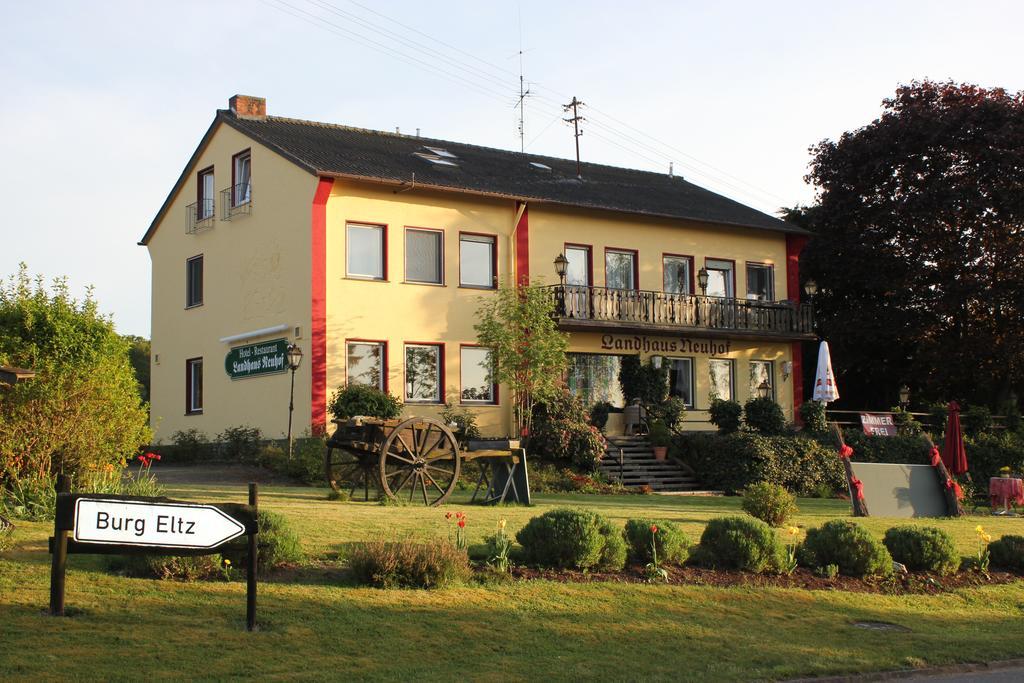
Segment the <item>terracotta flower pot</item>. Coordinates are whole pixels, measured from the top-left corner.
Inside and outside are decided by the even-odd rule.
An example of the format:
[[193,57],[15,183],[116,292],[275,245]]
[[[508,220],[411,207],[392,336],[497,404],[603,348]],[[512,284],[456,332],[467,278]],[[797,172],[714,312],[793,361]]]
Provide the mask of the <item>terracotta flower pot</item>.
[[668,447],[666,446],[653,446],[652,448],[655,458],[655,460],[662,461],[666,460]]

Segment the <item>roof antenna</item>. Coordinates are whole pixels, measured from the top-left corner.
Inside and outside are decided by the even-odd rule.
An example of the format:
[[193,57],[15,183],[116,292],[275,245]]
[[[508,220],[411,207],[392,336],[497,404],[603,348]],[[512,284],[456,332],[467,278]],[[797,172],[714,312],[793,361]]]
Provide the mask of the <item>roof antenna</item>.
[[579,123],[586,119],[578,115],[578,107],[586,105],[574,96],[571,102],[563,106],[564,111],[568,112],[571,108],[573,116],[563,120],[569,123],[572,123],[574,127],[574,132],[576,151],[577,179],[582,179],[579,145],[579,137],[583,134],[579,129]]
[[670,161],[669,166],[669,177],[672,178],[674,177],[673,162]]
[[518,53],[519,61],[519,83],[520,87],[518,100],[516,106],[519,110],[519,118],[518,131],[520,139],[521,153],[525,152],[524,135],[525,137],[525,100],[527,96],[531,94],[529,88],[525,87],[523,72],[522,24],[521,11],[521,4],[518,9],[519,13],[519,49]]

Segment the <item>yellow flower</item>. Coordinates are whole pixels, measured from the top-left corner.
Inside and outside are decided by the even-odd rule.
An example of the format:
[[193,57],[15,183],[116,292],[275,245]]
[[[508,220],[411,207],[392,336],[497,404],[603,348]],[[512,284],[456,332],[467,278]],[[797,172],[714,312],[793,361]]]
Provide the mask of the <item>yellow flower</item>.
[[799,530],[796,526],[792,526],[787,529],[788,534],[791,536],[795,536],[799,534]]
[[978,526],[977,524],[975,531],[979,534],[985,533],[983,527],[979,524]]
[[983,533],[981,536],[982,540],[987,543],[991,541],[992,537],[987,533]]
[[499,529],[504,530],[506,526],[506,522],[507,523],[505,519],[501,519],[500,521],[499,519],[498,525]]
[[232,564],[230,560],[228,559],[224,559],[223,562],[225,566],[229,566]]

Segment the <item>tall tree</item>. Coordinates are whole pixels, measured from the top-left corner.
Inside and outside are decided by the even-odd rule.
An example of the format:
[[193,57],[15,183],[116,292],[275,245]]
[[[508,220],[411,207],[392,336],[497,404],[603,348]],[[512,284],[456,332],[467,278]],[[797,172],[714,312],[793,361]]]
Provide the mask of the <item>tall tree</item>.
[[866,126],[812,147],[813,160],[808,178],[818,189],[816,206],[788,211],[788,217],[807,226],[815,233],[802,258],[802,271],[822,287],[817,300],[821,333],[830,341],[845,397],[865,405],[892,405],[899,383],[908,382],[919,397],[940,400],[956,397],[1000,407],[1024,382],[1024,94],[949,82],[921,81],[899,87],[894,97],[883,101],[883,115]]
[[477,314],[478,322],[475,326],[480,344],[493,350],[495,361],[492,372],[496,381],[507,385],[510,391],[519,435],[528,434],[531,426],[534,404],[555,396],[562,384],[567,362],[565,353],[568,346],[568,335],[559,331],[553,317],[554,305],[549,289],[538,285],[504,286],[495,294],[483,298]]

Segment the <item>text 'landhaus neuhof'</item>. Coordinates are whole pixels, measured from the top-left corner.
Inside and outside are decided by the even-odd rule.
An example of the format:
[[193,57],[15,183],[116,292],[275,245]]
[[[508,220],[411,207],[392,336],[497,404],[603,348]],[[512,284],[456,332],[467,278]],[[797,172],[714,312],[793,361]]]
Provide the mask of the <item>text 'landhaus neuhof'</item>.
[[714,357],[728,354],[731,350],[732,342],[728,340],[719,342],[704,340],[695,340],[687,338],[669,339],[652,339],[646,336],[621,336],[606,334],[601,337],[601,348],[605,350],[626,351],[645,353],[686,354],[699,354]]

